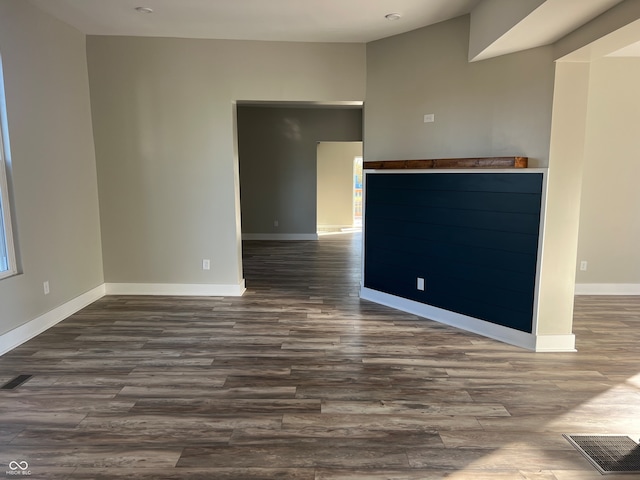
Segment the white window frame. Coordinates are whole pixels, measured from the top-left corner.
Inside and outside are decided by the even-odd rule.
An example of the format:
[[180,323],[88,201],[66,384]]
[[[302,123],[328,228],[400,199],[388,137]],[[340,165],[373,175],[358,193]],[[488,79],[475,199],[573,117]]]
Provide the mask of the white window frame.
[[9,143],[6,112],[4,84],[4,76],[2,68],[2,59],[0,55],[0,131],[1,129],[0,141],[0,213],[4,227],[4,231],[0,231],[0,236],[4,238],[7,257],[7,265],[8,269],[4,271],[0,271],[0,280],[17,274],[17,267],[11,217],[11,209],[8,188],[7,173],[8,163],[10,159]]

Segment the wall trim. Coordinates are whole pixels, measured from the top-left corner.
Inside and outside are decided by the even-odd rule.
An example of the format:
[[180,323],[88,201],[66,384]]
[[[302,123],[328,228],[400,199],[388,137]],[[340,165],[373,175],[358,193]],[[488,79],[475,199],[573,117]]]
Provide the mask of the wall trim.
[[44,314],[0,336],[0,356],[8,352],[40,334],[99,299],[105,295],[105,285],[103,284],[89,291],[84,293]]
[[318,224],[318,229],[320,230],[333,229],[347,229],[360,228],[358,227],[357,227],[353,224],[342,224],[336,225],[322,224]]
[[256,240],[279,241],[301,241],[299,240],[307,241],[311,241],[318,240],[319,237],[317,233],[311,234],[272,234],[264,233],[266,234],[254,233],[242,233],[242,240]]
[[361,286],[360,297],[364,299],[399,310],[410,313],[441,323],[530,350],[543,352],[575,352],[575,340],[574,335],[556,335],[540,336],[520,331],[475,318],[411,300],[406,299]]
[[640,284],[601,284],[590,283],[586,284],[575,284],[575,294],[578,295],[640,295]]
[[575,334],[559,334],[557,335],[537,335],[535,341],[535,352],[576,352],[575,345]]
[[10,331],[0,335],[0,356],[1,356],[40,334],[99,299],[106,295],[165,295],[188,296],[241,296],[246,290],[244,278],[239,285],[199,284],[143,284],[105,283],[45,313]]
[[246,290],[245,283],[244,278],[238,285],[228,284],[170,284],[148,283],[105,283],[106,295],[160,295],[183,296],[242,296]]

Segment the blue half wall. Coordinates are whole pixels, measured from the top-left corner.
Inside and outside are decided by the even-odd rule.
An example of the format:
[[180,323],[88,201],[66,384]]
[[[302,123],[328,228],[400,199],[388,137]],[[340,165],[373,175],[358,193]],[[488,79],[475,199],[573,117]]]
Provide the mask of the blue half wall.
[[[532,334],[543,181],[543,173],[506,173],[502,172],[454,173],[386,173],[368,172],[365,178],[364,287],[429,305]],[[418,278],[424,279],[424,290],[418,290]]]

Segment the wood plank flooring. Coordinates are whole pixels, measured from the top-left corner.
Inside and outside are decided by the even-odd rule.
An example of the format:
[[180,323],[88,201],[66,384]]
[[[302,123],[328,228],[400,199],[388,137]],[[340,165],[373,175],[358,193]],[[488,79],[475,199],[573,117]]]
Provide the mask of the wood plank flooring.
[[[34,377],[14,390],[0,390],[0,478],[7,472],[11,461],[28,461],[32,479],[215,479],[348,480],[485,479],[588,480],[602,477],[562,438],[561,433],[625,433],[637,440],[640,428],[640,297],[577,297],[575,326],[578,354],[536,354],[358,299],[360,234],[325,236],[318,242],[245,242],[244,249],[247,294],[240,298],[106,297],[0,358],[0,385],[23,373]],[[630,478],[627,474],[607,478]]]

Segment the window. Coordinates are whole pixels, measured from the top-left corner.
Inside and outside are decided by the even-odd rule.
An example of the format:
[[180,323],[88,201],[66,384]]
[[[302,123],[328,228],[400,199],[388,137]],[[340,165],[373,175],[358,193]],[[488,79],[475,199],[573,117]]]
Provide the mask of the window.
[[0,128],[1,132],[0,139],[0,279],[13,275],[17,272],[11,225],[7,172],[10,162],[9,144],[6,114],[2,61],[0,56]]

